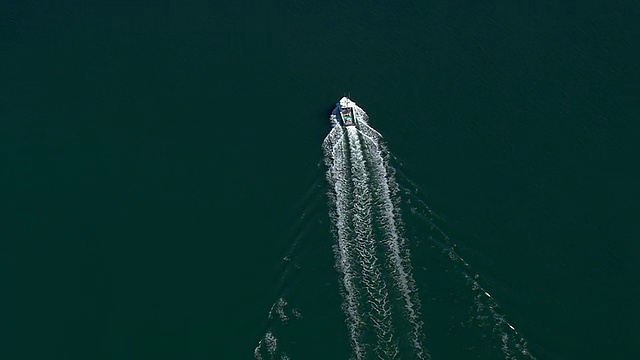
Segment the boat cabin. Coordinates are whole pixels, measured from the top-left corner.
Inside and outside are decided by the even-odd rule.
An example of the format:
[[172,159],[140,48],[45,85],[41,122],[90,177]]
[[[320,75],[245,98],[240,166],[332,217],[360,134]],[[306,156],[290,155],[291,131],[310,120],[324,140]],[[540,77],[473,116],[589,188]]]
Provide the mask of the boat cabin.
[[344,126],[355,126],[355,120],[353,112],[353,109],[349,107],[345,107],[347,108],[341,108],[340,113],[341,119]]

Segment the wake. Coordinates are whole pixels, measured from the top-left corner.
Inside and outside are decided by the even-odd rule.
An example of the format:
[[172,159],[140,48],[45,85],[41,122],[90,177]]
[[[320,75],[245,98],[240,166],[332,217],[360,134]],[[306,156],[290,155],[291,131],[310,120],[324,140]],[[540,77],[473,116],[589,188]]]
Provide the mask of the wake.
[[[458,252],[456,245],[439,226],[440,217],[428,207],[427,200],[419,196],[423,191],[399,171],[397,181],[392,155],[387,149],[380,134],[368,124],[367,114],[353,103],[349,103],[354,119],[352,127],[339,124],[339,108],[330,117],[334,126],[323,142],[324,159],[326,170],[335,266],[339,273],[340,294],[347,327],[352,359],[429,359],[433,356],[452,354],[510,359],[535,359],[524,338],[506,318],[496,300],[484,287],[482,278]],[[266,330],[254,350],[255,360],[286,360],[310,357],[304,347],[296,348],[293,331],[285,329],[290,325],[294,329],[296,322],[308,322],[297,308],[288,303],[288,284],[302,260],[299,253],[306,233],[313,232],[310,220],[305,218],[285,259],[277,299],[269,311]],[[433,295],[425,294],[424,312],[440,317],[431,322],[429,350],[424,346],[425,340],[421,304],[415,281],[407,239],[424,250],[413,253],[419,263],[431,263],[431,268],[417,267],[415,274]],[[314,191],[321,189],[320,180],[307,195],[311,209],[323,202],[323,194]],[[447,282],[447,292],[432,291],[440,282]],[[401,206],[411,226],[405,229],[400,212]],[[313,211],[306,207],[301,219]],[[454,302],[456,306],[441,306],[448,301]],[[452,343],[456,344],[455,349],[447,346]]]
[[[420,304],[412,275],[408,249],[402,236],[396,194],[397,185],[393,176],[394,172],[388,163],[388,154],[382,143],[380,134],[366,123],[367,117],[362,109],[353,107],[357,125],[343,127],[337,124],[328,135],[323,144],[327,169],[327,179],[330,185],[329,197],[332,208],[331,216],[336,244],[334,248],[337,269],[342,275],[341,284],[343,299],[343,308],[346,315],[354,359],[380,358],[385,359],[428,359],[429,355],[422,345],[422,323],[420,319]],[[338,123],[334,113],[332,121]]]

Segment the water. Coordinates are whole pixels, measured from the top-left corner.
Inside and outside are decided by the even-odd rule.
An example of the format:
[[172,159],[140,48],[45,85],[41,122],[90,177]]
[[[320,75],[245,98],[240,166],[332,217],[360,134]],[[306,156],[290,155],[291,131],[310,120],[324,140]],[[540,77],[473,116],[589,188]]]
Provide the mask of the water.
[[[411,255],[402,230],[405,226],[401,212],[403,195],[395,178],[396,170],[391,164],[392,154],[388,151],[380,133],[369,125],[366,112],[353,103],[356,126],[342,126],[338,124],[339,108],[332,113],[330,121],[334,126],[323,142],[334,243],[335,265],[338,272],[342,304],[353,359],[431,359],[429,352],[424,346],[423,316],[420,311],[421,303],[412,272]],[[426,239],[424,231],[413,239],[416,246],[420,241],[431,243],[431,255],[439,257],[446,271],[455,274],[448,281],[461,283],[456,296],[457,308],[469,311],[464,317],[451,322],[448,326],[458,326],[461,321],[467,329],[465,342],[471,345],[477,353],[494,358],[517,359],[536,359],[529,350],[525,339],[507,319],[492,296],[480,283],[480,275],[457,253],[451,240],[438,225],[432,210],[423,200],[413,198],[418,203],[409,210],[417,219],[411,222],[416,227],[421,221],[431,228],[430,234]],[[304,349],[295,349],[296,340],[288,339],[283,327],[291,320],[285,311],[289,304],[280,297],[269,312],[269,322],[266,332],[253,352],[256,359],[289,359],[292,352],[300,351],[298,358],[307,356]],[[273,333],[283,333],[285,345],[278,346],[278,337]],[[431,271],[428,276],[440,275]],[[412,203],[409,195],[405,203]]]
[[[447,1],[390,3],[289,1],[276,4],[209,1],[107,3],[89,0],[51,1],[4,1],[0,6],[0,185],[0,359],[252,359],[257,346],[263,359],[343,359],[395,354],[436,359],[574,359],[633,358],[639,325],[640,287],[637,280],[638,246],[635,120],[639,111],[636,98],[638,5],[632,1],[537,3]],[[348,93],[369,115],[368,125],[384,136],[384,140],[362,128],[352,140],[343,136],[345,222],[342,238],[364,240],[339,251],[338,194],[327,175],[323,142],[333,129],[328,119],[337,99]]]

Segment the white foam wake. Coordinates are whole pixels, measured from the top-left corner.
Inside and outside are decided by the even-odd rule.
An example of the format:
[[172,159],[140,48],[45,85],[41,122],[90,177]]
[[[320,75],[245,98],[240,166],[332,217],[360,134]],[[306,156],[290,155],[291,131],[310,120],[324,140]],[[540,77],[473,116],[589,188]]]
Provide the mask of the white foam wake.
[[[408,358],[425,359],[430,357],[422,345],[422,322],[420,316],[420,305],[411,271],[408,252],[401,234],[395,196],[396,184],[383,147],[380,143],[381,135],[366,123],[367,115],[362,109],[354,107],[357,126],[342,127],[337,124],[324,141],[325,160],[327,167],[327,178],[330,185],[329,196],[332,207],[332,219],[334,227],[336,266],[342,277],[343,305],[350,333],[353,356],[358,359],[375,357],[385,359]],[[331,121],[336,124],[335,114]]]
[[325,141],[326,162],[328,167],[327,179],[333,186],[329,193],[331,201],[334,205],[331,216],[334,223],[334,234],[338,244],[334,247],[336,256],[336,266],[342,275],[343,298],[344,298],[343,308],[347,316],[347,324],[349,328],[350,340],[356,359],[362,359],[364,355],[361,336],[362,321],[359,313],[357,300],[359,296],[354,283],[355,273],[353,269],[353,245],[350,241],[351,233],[348,223],[352,205],[347,197],[350,191],[350,185],[347,180],[348,164],[345,157],[347,144],[343,136],[342,128],[334,127]]
[[384,235],[383,241],[391,273],[395,281],[393,283],[402,298],[404,305],[404,310],[412,328],[411,341],[412,345],[417,351],[417,358],[426,358],[422,343],[422,323],[419,310],[420,304],[411,271],[409,251],[405,245],[405,240],[401,237],[398,224],[400,220],[391,197],[396,193],[391,189],[397,186],[391,174],[390,166],[386,161],[386,148],[376,140],[381,135],[364,123],[365,131],[369,132],[370,136],[366,136],[366,157],[372,169],[371,175],[375,182],[377,197],[378,201],[373,205],[377,208],[378,220]]
[[376,254],[377,245],[373,235],[372,222],[372,196],[369,190],[370,184],[368,171],[365,166],[365,161],[356,127],[348,127],[347,132],[350,148],[351,172],[354,185],[353,192],[354,196],[353,200],[354,206],[353,220],[355,233],[355,239],[362,271],[362,279],[367,297],[367,302],[371,309],[369,316],[376,333],[377,341],[375,352],[378,357],[387,358],[394,358],[398,352],[397,346],[393,340],[393,328],[391,322],[391,312],[386,285],[383,279],[379,261]]

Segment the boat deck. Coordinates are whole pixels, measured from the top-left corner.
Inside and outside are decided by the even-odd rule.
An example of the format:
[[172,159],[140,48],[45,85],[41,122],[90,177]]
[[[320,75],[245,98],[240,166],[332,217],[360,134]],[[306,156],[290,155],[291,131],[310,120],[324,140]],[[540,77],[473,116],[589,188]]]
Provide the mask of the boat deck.
[[351,107],[341,108],[340,113],[341,119],[344,126],[355,126],[355,120],[353,110]]

